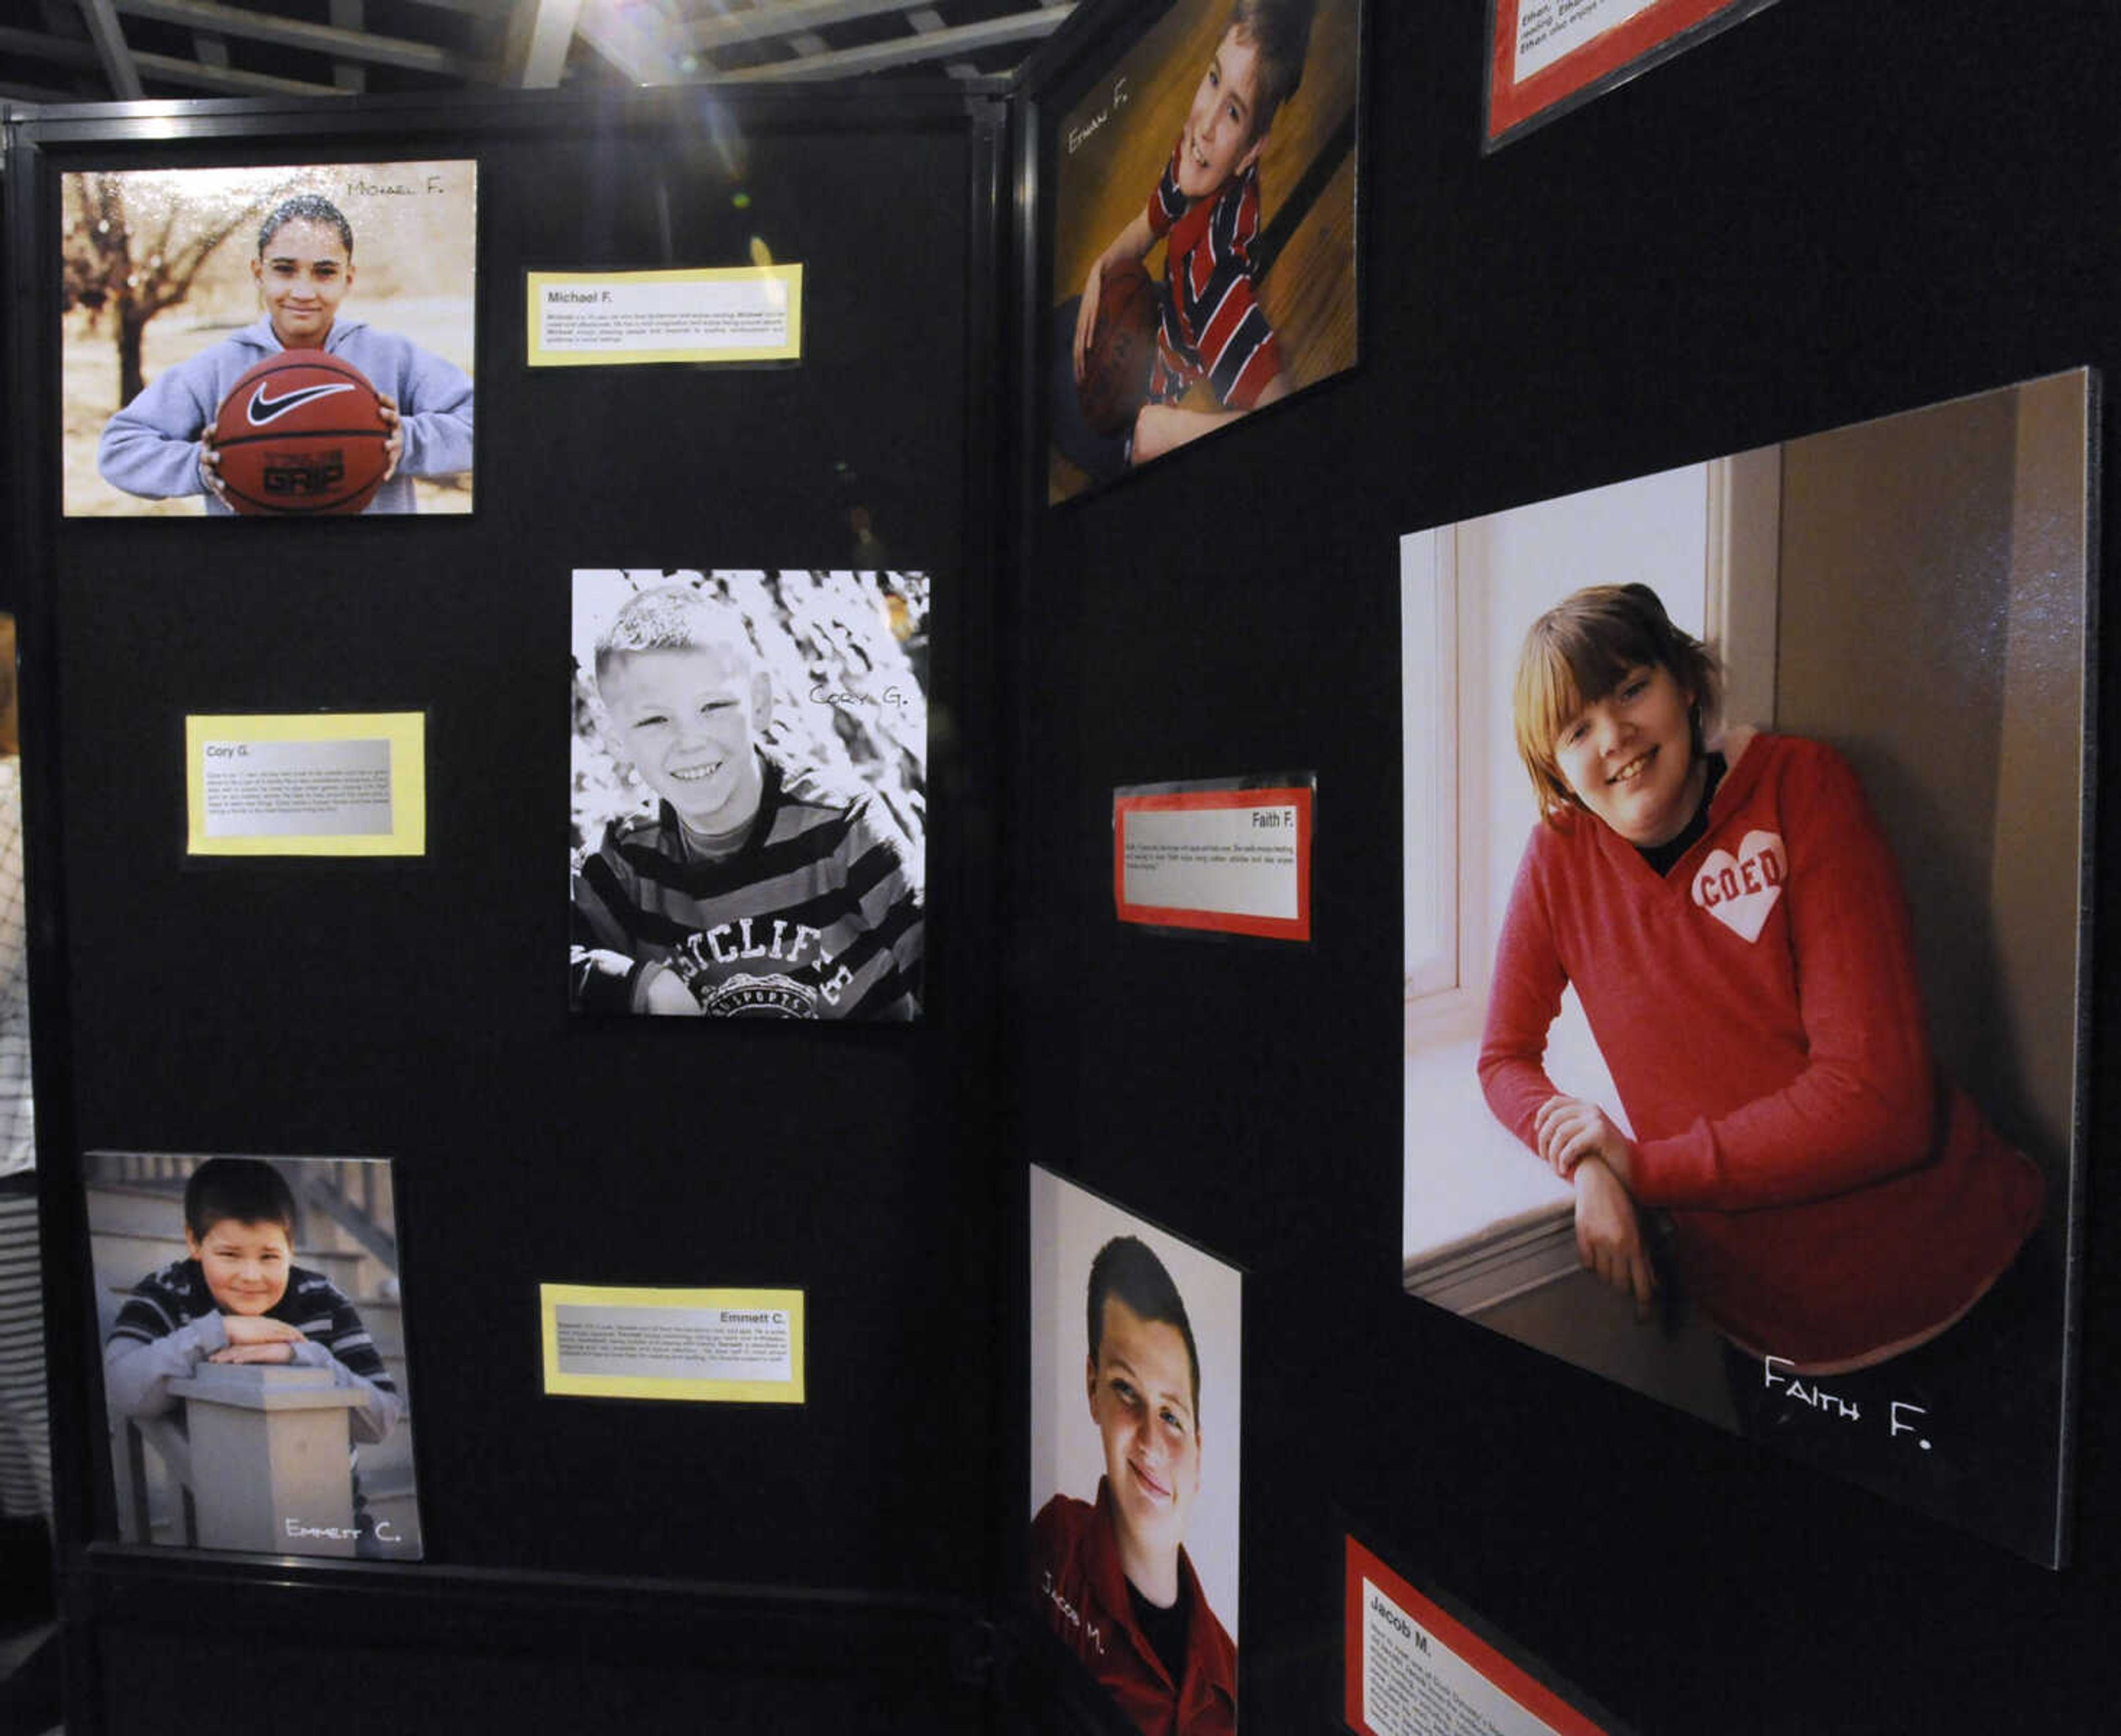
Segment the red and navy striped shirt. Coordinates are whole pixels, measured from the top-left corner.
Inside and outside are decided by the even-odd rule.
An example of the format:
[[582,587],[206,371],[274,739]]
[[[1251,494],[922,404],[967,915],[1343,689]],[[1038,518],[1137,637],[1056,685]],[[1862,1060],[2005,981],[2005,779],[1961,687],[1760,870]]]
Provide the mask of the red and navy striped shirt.
[[1261,196],[1256,163],[1214,195],[1190,203],[1176,184],[1180,141],[1148,203],[1147,216],[1153,235],[1167,237],[1167,289],[1155,364],[1150,378],[1149,402],[1172,403],[1204,376],[1221,404],[1232,409],[1249,409],[1283,366],[1280,346],[1256,295],[1251,257],[1260,226]]

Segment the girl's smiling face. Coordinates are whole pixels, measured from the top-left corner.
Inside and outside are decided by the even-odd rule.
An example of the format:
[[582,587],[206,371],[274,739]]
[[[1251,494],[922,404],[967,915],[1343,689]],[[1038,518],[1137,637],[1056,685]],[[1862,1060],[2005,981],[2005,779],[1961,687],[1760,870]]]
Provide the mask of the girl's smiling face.
[[1564,722],[1554,746],[1555,758],[1568,784],[1583,805],[1631,844],[1648,848],[1666,842],[1684,829],[1699,802],[1706,771],[1694,753],[1691,694],[1661,664],[1630,665],[1609,693],[1583,706]]
[[318,348],[324,344],[340,303],[353,282],[354,268],[343,238],[333,225],[305,217],[291,217],[280,225],[250,264],[277,338],[287,348]]

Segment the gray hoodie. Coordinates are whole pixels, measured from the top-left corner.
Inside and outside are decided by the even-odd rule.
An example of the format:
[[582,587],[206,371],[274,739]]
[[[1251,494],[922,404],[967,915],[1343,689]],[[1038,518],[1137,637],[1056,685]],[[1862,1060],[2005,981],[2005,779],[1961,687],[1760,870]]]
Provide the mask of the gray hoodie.
[[[272,330],[268,316],[256,322],[160,376],[108,423],[99,444],[98,468],[107,481],[130,493],[154,498],[201,494],[208,514],[228,515],[231,510],[209,492],[199,471],[200,433],[213,420],[227,391],[246,370],[283,348]],[[380,392],[394,398],[401,415],[403,452],[397,472],[363,510],[371,513],[408,513],[416,510],[411,478],[467,471],[473,460],[473,382],[462,371],[399,336],[381,333],[359,320],[335,320],[323,348],[360,370]]]

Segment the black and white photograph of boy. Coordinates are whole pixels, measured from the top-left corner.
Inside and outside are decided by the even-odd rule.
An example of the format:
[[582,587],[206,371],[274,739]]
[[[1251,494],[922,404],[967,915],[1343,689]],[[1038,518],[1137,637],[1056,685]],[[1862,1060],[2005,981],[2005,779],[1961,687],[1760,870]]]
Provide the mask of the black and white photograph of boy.
[[2077,1168],[2086,848],[2088,376],[2061,375],[1409,535],[1401,544],[1406,881],[1405,1283],[1410,1292],[2051,1566],[2061,1556],[2072,1301],[2066,1273]]
[[574,575],[571,1006],[580,1013],[902,1022],[921,1016],[923,976],[929,579],[925,573],[844,570],[581,570]]
[[1236,1728],[1242,1276],[1230,1266],[1036,1165],[1030,1169],[1032,1356],[1030,1594],[1043,1622],[1136,1729],[1174,1736],[1224,1736]]
[[391,1166],[386,1160],[106,1152],[89,1153],[83,1170],[119,1533],[124,1541],[285,1554],[416,1561],[421,1555]]

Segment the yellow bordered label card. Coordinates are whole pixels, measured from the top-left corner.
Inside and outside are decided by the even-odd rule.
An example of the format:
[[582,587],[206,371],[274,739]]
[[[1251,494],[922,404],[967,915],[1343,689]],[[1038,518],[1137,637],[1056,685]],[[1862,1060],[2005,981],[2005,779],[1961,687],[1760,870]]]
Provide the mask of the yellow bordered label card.
[[528,364],[532,367],[670,363],[746,363],[799,361],[802,352],[803,266],[799,263],[727,268],[601,273],[528,271]]
[[712,1402],[804,1403],[804,1292],[799,1289],[634,1288],[546,1283],[539,1286],[544,1388],[546,1394]]
[[423,855],[426,848],[424,713],[191,714],[185,716],[188,856],[364,856]]

